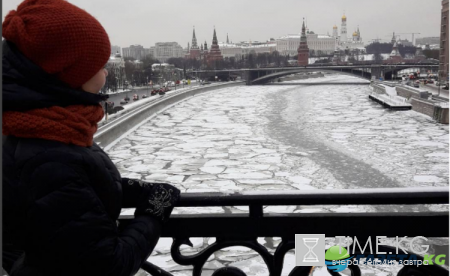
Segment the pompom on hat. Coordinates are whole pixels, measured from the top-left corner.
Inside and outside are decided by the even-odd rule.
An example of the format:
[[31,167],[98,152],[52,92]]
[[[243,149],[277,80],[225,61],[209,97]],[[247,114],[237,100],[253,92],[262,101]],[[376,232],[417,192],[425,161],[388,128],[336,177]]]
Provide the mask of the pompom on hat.
[[18,6],[17,11],[10,11],[2,24],[3,37],[17,46],[21,53],[48,73],[54,75],[59,79],[74,88],[79,88],[96,74],[108,61],[111,51],[111,45],[107,34],[103,27],[95,18],[85,11],[63,0],[26,0]]

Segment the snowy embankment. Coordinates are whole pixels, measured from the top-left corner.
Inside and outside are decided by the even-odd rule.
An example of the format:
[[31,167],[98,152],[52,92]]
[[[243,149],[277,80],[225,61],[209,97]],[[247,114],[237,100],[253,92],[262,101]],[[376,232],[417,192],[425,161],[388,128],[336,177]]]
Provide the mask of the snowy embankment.
[[372,97],[376,99],[380,102],[386,103],[389,107],[394,109],[397,108],[411,108],[411,104],[409,103],[408,102],[406,98],[397,95],[397,93],[395,87],[379,83],[378,85],[384,88],[386,93],[387,94],[371,93]]
[[[153,88],[154,89],[158,89],[162,86],[157,84],[156,85],[142,86],[138,86],[132,87],[129,89],[118,89],[115,91],[108,90],[107,94],[115,94],[126,93],[130,93],[134,91],[132,90],[140,90]],[[194,84],[198,83],[197,82],[196,80],[191,80],[191,85]]]

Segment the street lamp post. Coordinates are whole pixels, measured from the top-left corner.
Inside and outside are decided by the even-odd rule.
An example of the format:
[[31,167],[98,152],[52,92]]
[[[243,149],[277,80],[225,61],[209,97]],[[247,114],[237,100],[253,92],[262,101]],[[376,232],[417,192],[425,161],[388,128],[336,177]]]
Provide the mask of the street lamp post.
[[108,119],[108,103],[105,99],[105,121],[109,120]]
[[440,80],[441,70],[438,70],[438,82],[437,80],[438,84],[438,98],[440,95],[440,87],[441,85]]
[[174,82],[174,77],[175,73],[176,72],[172,71],[172,82],[174,83],[175,89],[176,91],[176,87],[177,85],[175,80]]

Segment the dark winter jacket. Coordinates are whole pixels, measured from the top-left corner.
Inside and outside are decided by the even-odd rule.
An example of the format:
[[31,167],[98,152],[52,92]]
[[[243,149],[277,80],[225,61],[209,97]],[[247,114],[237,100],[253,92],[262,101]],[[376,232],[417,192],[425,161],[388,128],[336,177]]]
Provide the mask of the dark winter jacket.
[[[116,222],[122,207],[135,207],[136,199],[127,193],[126,179],[122,179],[116,168],[107,155],[95,144],[91,147],[83,147],[39,139],[28,139],[9,136],[4,138],[3,146],[3,265],[9,272],[15,260],[12,276],[21,275],[133,275],[148,257],[156,244],[161,230],[161,222],[146,215],[136,217],[129,225],[119,230]],[[63,106],[78,104],[96,104],[105,99],[102,95],[92,94],[70,88],[44,72],[25,58],[8,42],[3,42],[3,98],[4,110],[26,110],[56,105]]]

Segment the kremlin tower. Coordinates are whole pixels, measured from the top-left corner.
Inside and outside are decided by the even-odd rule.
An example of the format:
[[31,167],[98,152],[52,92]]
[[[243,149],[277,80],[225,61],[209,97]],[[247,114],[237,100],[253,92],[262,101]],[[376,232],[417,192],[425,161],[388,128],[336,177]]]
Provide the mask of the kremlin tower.
[[203,63],[206,67],[207,63],[208,53],[208,49],[206,41],[204,42],[204,46],[202,47],[203,51],[202,53]]
[[397,47],[398,47],[397,43],[395,40],[393,47],[392,51],[391,51],[389,60],[393,63],[397,63],[402,61],[402,57]]
[[197,44],[197,40],[195,34],[195,29],[194,27],[193,32],[192,43],[190,49],[187,50],[189,51],[187,57],[188,58],[192,59],[196,59],[200,58],[200,53],[201,55],[200,49]]
[[302,28],[302,32],[300,40],[300,44],[297,51],[298,53],[298,65],[304,66],[308,66],[309,50],[307,43],[306,31],[305,27],[305,23],[303,20]]
[[214,27],[213,40],[211,46],[207,59],[207,63],[209,67],[214,68],[216,63],[216,61],[222,61],[223,59],[223,57],[219,48],[216,32],[215,28]]

